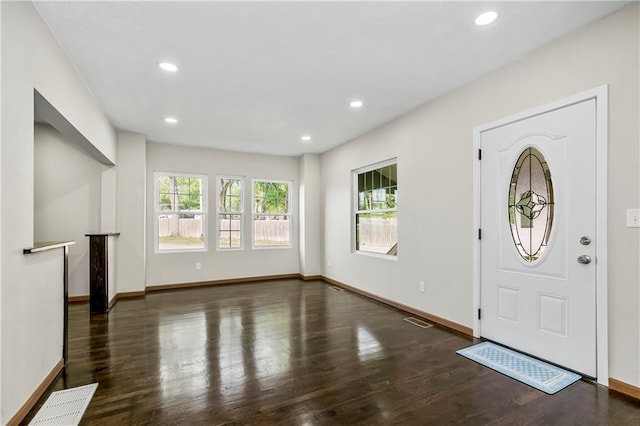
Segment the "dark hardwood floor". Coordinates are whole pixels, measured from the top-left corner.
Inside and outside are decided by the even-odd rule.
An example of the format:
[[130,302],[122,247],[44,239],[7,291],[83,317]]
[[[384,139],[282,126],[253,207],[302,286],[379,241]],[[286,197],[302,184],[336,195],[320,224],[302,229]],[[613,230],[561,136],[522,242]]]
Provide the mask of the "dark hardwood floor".
[[[98,388],[82,422],[87,425],[138,424],[166,425],[173,424],[270,424],[305,425],[329,424],[478,425],[640,425],[640,402],[595,384],[581,380],[552,397],[455,354],[457,350],[473,344],[471,339],[436,326],[423,329],[402,320],[409,315],[345,291],[335,291],[322,282],[289,280],[189,289],[148,294],[146,298],[122,300],[107,315],[89,316],[89,304],[70,305],[69,364],[52,388],[56,390],[98,382]],[[37,407],[24,419],[27,423],[35,414]]]

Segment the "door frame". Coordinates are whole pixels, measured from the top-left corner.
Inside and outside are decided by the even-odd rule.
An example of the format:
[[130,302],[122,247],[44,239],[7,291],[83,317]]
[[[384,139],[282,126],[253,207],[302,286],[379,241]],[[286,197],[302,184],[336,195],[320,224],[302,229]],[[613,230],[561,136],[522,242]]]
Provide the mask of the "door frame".
[[596,336],[597,382],[605,386],[609,386],[608,359],[608,312],[607,251],[608,243],[607,220],[608,138],[608,84],[538,107],[473,128],[473,233],[474,238],[473,251],[473,336],[477,338],[481,337],[481,322],[478,318],[478,313],[481,306],[481,269],[480,258],[481,248],[478,234],[480,227],[480,219],[481,161],[478,156],[482,133],[500,127],[592,99],[596,100],[596,266]]

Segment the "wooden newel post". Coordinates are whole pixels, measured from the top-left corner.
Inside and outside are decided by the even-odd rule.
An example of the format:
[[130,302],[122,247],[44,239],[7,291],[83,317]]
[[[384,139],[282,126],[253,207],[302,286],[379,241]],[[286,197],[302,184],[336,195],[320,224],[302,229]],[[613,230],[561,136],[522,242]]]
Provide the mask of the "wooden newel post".
[[109,309],[109,262],[114,260],[110,258],[108,239],[110,237],[117,237],[120,233],[102,233],[100,234],[85,234],[89,239],[90,251],[89,255],[90,301],[90,314],[98,314],[107,313]]

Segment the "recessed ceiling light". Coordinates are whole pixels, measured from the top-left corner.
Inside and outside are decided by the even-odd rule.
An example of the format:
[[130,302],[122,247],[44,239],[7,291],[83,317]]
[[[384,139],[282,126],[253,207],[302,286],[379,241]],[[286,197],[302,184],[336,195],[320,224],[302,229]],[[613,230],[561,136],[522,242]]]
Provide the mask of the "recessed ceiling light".
[[304,141],[311,141],[311,136],[307,135],[303,135],[302,137],[301,135],[301,140]]
[[173,124],[177,124],[178,120],[174,117],[165,117],[164,120],[166,123]]
[[178,68],[175,64],[168,62],[160,62],[158,65],[161,69],[166,71],[169,72],[177,72]]
[[363,106],[363,102],[360,100],[354,100],[350,102],[350,107],[355,108],[361,108]]
[[485,26],[490,24],[496,20],[499,14],[495,11],[487,11],[477,16],[474,22],[477,26]]

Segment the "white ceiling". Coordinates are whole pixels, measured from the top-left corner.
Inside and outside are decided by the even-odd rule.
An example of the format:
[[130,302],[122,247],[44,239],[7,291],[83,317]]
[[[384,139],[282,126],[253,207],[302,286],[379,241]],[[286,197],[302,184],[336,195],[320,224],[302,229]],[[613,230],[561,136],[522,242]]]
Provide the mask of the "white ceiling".
[[[143,133],[151,141],[243,151],[288,155],[325,151],[377,127],[430,100],[520,58],[531,51],[623,7],[627,2],[297,2],[35,2],[39,11],[117,129]],[[476,15],[488,9],[498,10],[500,19],[486,28],[473,26]],[[157,62],[164,60],[175,62],[180,69],[174,76],[158,69]],[[351,110],[347,104],[356,97],[366,103],[361,110]],[[181,121],[176,125],[167,125],[162,119],[173,115]],[[299,140],[302,134],[312,135],[310,143]]]

